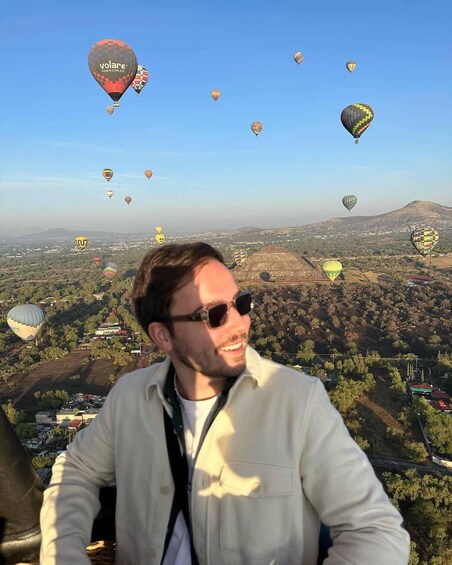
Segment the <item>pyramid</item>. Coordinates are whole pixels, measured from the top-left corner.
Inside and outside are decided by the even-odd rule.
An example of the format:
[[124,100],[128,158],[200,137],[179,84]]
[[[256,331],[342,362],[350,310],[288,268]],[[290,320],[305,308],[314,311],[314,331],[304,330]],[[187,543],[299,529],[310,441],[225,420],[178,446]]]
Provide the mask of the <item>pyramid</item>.
[[277,245],[266,245],[248,257],[243,264],[235,266],[232,271],[234,277],[237,282],[243,284],[266,284],[270,283],[287,284],[295,284],[324,282],[327,280],[323,272],[307,259],[298,255],[294,252],[285,247]]

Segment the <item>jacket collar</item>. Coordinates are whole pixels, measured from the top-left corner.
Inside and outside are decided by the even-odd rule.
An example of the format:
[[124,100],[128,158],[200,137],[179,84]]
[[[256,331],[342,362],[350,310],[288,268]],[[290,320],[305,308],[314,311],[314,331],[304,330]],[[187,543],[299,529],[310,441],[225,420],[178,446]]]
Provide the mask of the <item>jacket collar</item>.
[[[261,357],[254,349],[249,346],[248,345],[245,353],[246,359],[246,369],[240,374],[232,388],[232,390],[238,386],[238,383],[247,378],[254,380],[256,386],[260,385],[262,381],[261,374]],[[148,402],[151,398],[152,390],[156,388],[160,397],[163,399],[165,395],[164,396],[166,378],[171,365],[171,362],[168,356],[163,362],[155,365],[155,369],[150,376],[149,381],[145,390],[145,397]]]

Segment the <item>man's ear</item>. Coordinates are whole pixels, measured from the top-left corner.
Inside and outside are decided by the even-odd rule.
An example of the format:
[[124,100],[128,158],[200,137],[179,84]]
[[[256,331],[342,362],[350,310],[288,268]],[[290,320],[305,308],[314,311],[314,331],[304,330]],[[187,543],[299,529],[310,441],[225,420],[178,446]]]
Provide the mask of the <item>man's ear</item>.
[[160,322],[151,322],[148,326],[148,334],[153,342],[161,349],[166,353],[169,353],[172,349],[172,344],[171,335],[168,329],[165,325]]

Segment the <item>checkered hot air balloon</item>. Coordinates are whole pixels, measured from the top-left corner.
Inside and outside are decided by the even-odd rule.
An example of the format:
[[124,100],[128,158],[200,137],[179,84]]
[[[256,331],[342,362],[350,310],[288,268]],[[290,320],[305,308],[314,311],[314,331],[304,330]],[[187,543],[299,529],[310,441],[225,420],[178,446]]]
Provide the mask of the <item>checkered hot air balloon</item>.
[[355,139],[355,143],[358,143],[359,138],[362,134],[370,125],[373,119],[374,115],[372,107],[366,104],[361,103],[357,103],[348,106],[341,112],[341,121],[343,125]]
[[141,91],[147,83],[149,78],[149,74],[146,68],[140,65],[138,65],[136,74],[132,82],[132,87],[138,95],[142,92]]
[[234,262],[238,265],[240,265],[245,262],[245,261],[247,257],[247,252],[244,248],[239,250],[235,250],[233,253],[233,258]]
[[89,68],[94,78],[113,100],[115,107],[119,105],[119,100],[136,76],[138,63],[134,51],[125,43],[119,40],[111,39],[106,39],[98,42],[91,47],[88,58]]
[[263,128],[263,126],[262,122],[258,121],[251,123],[251,130],[257,137]]
[[437,244],[439,240],[439,234],[437,230],[429,226],[417,226],[411,234],[411,241],[416,250],[423,256],[425,256],[429,254]]

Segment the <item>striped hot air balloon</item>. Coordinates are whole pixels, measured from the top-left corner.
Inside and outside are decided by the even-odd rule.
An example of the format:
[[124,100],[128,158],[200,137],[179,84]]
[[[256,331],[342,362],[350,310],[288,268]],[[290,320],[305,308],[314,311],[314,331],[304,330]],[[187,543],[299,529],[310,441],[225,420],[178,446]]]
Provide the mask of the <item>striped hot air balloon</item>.
[[341,121],[343,125],[355,139],[355,143],[358,143],[359,138],[362,134],[370,125],[373,119],[374,115],[372,107],[366,104],[361,103],[357,103],[348,106],[341,112]]
[[109,182],[112,178],[114,173],[113,174],[113,170],[109,168],[105,168],[102,172],[103,177]]
[[34,339],[42,326],[44,321],[44,314],[41,308],[33,304],[24,304],[13,307],[7,314],[7,322],[12,331],[23,340],[27,342]]
[[303,61],[304,57],[304,55],[300,52],[296,52],[293,56],[293,57],[295,61],[298,65]]
[[429,254],[437,244],[439,240],[439,234],[437,230],[429,226],[423,226],[423,225],[415,228],[411,234],[411,241],[416,250],[423,256],[425,256]]
[[107,262],[103,264],[102,265],[102,273],[109,279],[113,279],[116,275],[118,271],[118,266],[116,263],[112,262]]
[[342,202],[345,207],[350,211],[356,204],[358,199],[357,198],[355,195],[347,195],[342,198]]
[[322,268],[327,277],[333,282],[342,271],[342,265],[339,261],[335,260],[328,260],[323,263]]

